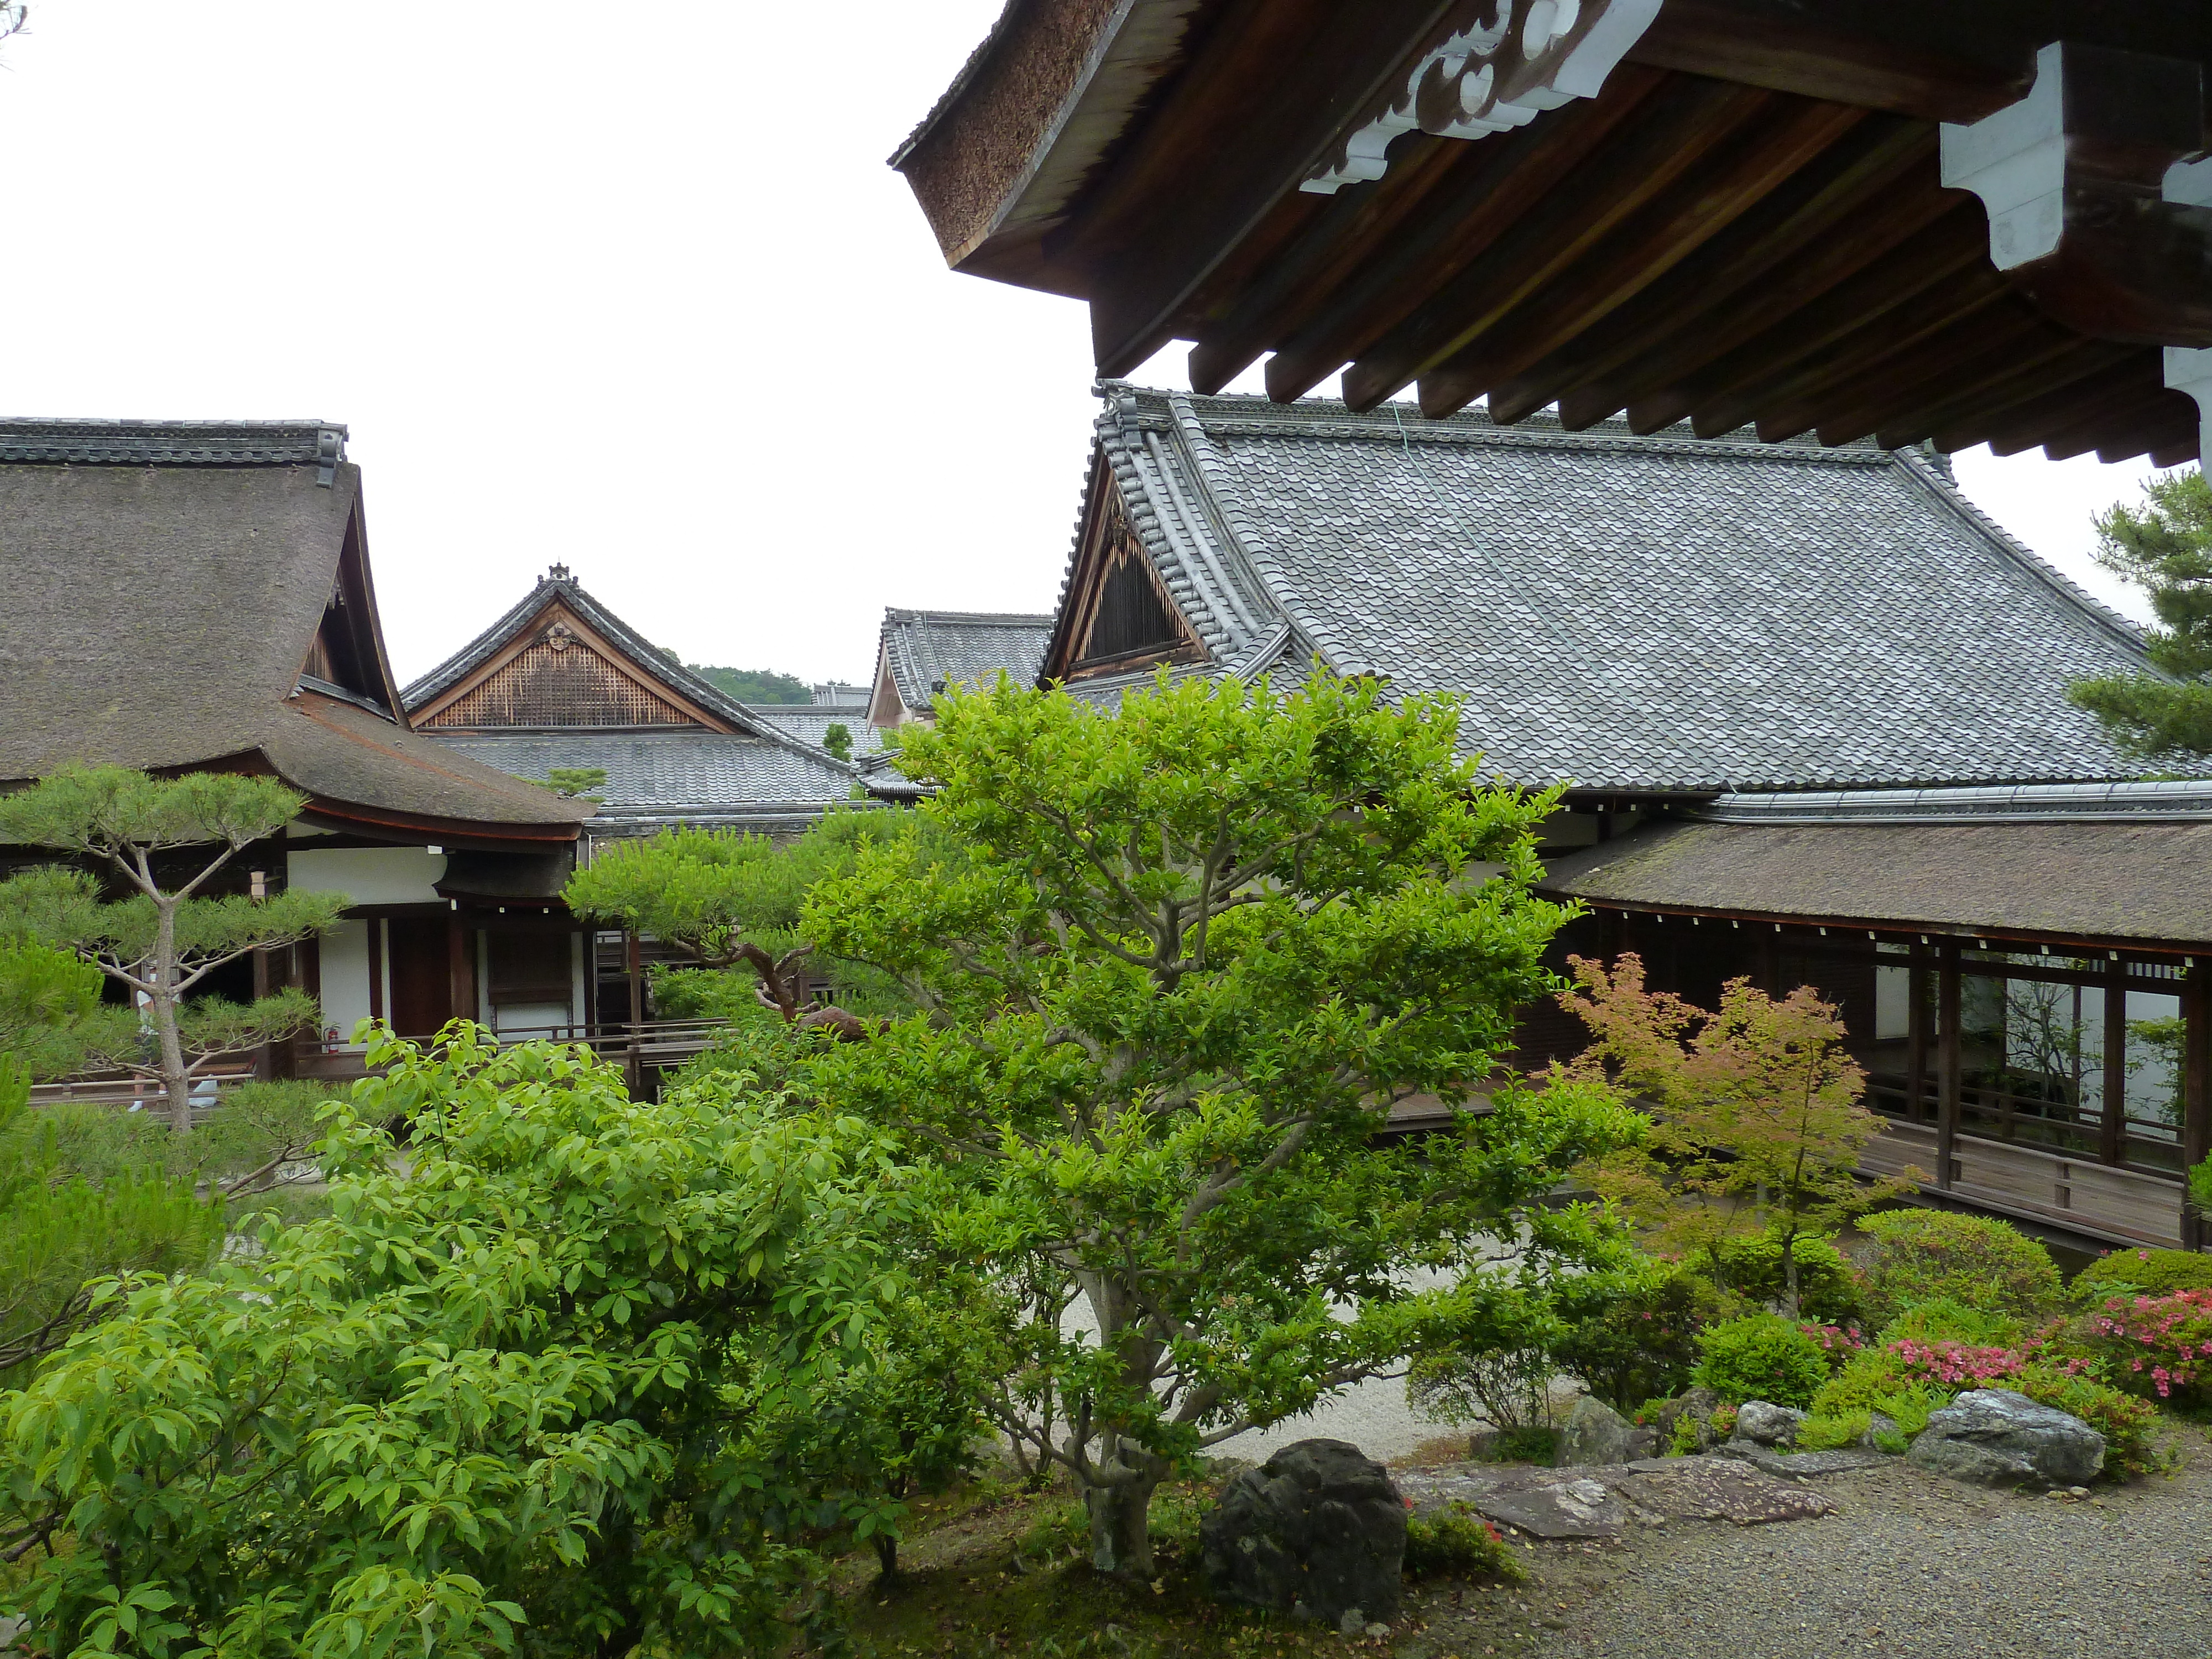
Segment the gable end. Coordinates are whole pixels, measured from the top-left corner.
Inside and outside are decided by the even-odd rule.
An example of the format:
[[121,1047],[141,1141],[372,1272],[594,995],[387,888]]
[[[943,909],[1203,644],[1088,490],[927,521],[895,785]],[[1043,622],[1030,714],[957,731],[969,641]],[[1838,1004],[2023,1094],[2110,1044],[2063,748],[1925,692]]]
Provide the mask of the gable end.
[[1074,681],[1096,674],[1124,672],[1163,663],[1183,664],[1204,660],[1205,648],[1146,554],[1109,471],[1100,467],[1062,619],[1044,670],[1044,678]]
[[491,659],[414,713],[413,725],[422,729],[657,727],[730,732],[733,727],[656,678],[566,606],[551,604]]

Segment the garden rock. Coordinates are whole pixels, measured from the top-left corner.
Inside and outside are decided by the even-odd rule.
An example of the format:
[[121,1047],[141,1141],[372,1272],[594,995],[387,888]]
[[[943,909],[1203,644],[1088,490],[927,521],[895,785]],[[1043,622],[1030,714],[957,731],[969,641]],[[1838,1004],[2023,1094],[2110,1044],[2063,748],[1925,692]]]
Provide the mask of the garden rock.
[[1715,1455],[1743,1462],[1766,1474],[1792,1479],[1833,1474],[1875,1466],[1886,1461],[1885,1455],[1876,1450],[1853,1449],[1801,1452],[1784,1452],[1752,1441],[1732,1441],[1717,1448]]
[[1686,1416],[1694,1423],[1699,1450],[1709,1449],[1716,1438],[1710,1420],[1721,1404],[1717,1393],[1703,1386],[1693,1388],[1657,1408],[1653,1417],[1656,1443],[1655,1449],[1663,1452],[1673,1442],[1678,1423]]
[[1200,1528],[1204,1575],[1214,1597],[1351,1628],[1397,1615],[1406,1532],[1406,1504],[1385,1468],[1346,1442],[1316,1439],[1297,1442],[1232,1479]]
[[1624,1463],[1656,1450],[1654,1431],[1632,1424],[1594,1396],[1585,1395],[1577,1400],[1559,1436],[1556,1461],[1561,1467]]
[[2105,1437],[2079,1419],[2007,1389],[1975,1389],[1960,1395],[1952,1405],[1931,1414],[1927,1429],[1914,1441],[1906,1456],[1914,1465],[1960,1480],[1990,1486],[2069,1486],[2087,1481],[2100,1473],[2105,1450]]
[[1739,1460],[1698,1456],[1640,1459],[1631,1463],[1568,1469],[1498,1469],[1462,1467],[1406,1472],[1401,1486],[1422,1513],[1462,1503],[1494,1522],[1546,1539],[1620,1537],[1632,1527],[1662,1525],[1674,1520],[1726,1521],[1741,1526],[1809,1518],[1832,1512],[1833,1504],[1817,1492],[1763,1474]]
[[1739,1408],[1734,1437],[1765,1446],[1793,1445],[1805,1417],[1804,1412],[1761,1401],[1747,1401]]
[[1879,1451],[1882,1449],[1880,1442],[1883,1436],[1897,1436],[1901,1431],[1893,1419],[1881,1412],[1874,1412],[1869,1413],[1869,1425],[1868,1430],[1861,1437],[1860,1445],[1867,1449]]

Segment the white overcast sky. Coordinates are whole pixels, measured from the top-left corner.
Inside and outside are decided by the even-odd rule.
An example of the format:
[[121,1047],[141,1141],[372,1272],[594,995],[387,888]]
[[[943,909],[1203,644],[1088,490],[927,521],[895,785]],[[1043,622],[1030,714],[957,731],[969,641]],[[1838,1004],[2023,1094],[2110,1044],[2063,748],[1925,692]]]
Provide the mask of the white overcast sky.
[[[342,419],[362,468],[376,578],[395,670],[409,679],[480,631],[556,560],[646,635],[695,660],[854,679],[869,673],[883,606],[1048,610],[1062,573],[1094,409],[1083,306],[948,273],[905,184],[883,163],[988,27],[1000,0],[850,0],[842,7],[463,0],[419,9],[266,0],[33,0],[28,32],[0,46],[6,318],[0,412],[33,416]],[[2110,599],[2116,587],[2087,563],[2090,513],[2136,491],[2144,467],[1959,457],[1966,489],[1999,521]],[[1135,378],[1184,385],[1180,346]]]

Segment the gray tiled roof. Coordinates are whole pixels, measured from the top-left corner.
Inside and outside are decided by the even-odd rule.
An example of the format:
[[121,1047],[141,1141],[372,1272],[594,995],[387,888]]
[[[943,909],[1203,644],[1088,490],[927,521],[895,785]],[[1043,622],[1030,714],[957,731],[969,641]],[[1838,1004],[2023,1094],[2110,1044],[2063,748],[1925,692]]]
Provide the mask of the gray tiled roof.
[[927,711],[939,686],[989,680],[1005,670],[1020,684],[1035,681],[1054,620],[1050,616],[975,613],[886,609],[880,645],[902,702],[910,709]]
[[823,744],[830,724],[842,724],[848,732],[854,757],[876,752],[882,748],[881,733],[867,722],[866,703],[830,705],[747,704],[756,720],[784,731],[803,742],[819,748]]
[[607,775],[594,833],[604,833],[625,818],[704,823],[760,815],[803,820],[849,798],[854,781],[851,769],[771,739],[708,732],[573,728],[556,731],[439,732],[436,740],[471,758],[520,776],[544,779],[556,768],[603,769]]
[[1674,791],[2081,781],[2128,776],[2130,769],[2063,692],[2074,677],[2143,667],[2139,635],[1981,516],[1926,456],[1860,443],[1826,450],[1809,439],[1777,445],[1631,434],[1619,422],[1567,434],[1548,415],[1500,428],[1479,410],[1437,422],[1316,399],[1284,407],[1257,398],[1202,398],[1105,383],[1097,448],[1161,576],[1207,647],[1211,672],[1249,672],[1319,655],[1337,671],[1386,675],[1396,692],[1446,691],[1465,698],[1462,732],[1493,771],[1530,784],[1566,778],[1587,787]]
[[82,465],[298,465],[343,459],[344,424],[314,421],[182,421],[0,418],[0,462]]

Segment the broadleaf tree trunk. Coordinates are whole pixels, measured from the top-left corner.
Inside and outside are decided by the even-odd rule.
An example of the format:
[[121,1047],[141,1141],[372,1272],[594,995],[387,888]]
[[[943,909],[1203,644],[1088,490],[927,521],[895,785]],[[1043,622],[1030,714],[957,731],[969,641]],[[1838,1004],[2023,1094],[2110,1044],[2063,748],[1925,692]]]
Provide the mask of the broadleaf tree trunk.
[[[1158,1482],[1158,1475],[1146,1472],[1121,1484],[1092,1486],[1085,1493],[1089,1519],[1092,1566],[1100,1573],[1125,1577],[1150,1578],[1154,1566],[1148,1528],[1150,1501]],[[1133,1444],[1125,1449],[1146,1462],[1152,1461]],[[1109,1468],[1127,1467],[1117,1453],[1109,1464]]]
[[157,928],[150,980],[155,988],[149,998],[159,1049],[160,1068],[172,1130],[179,1134],[191,1132],[191,1081],[179,1034],[176,983],[178,977],[174,904],[157,902]]

